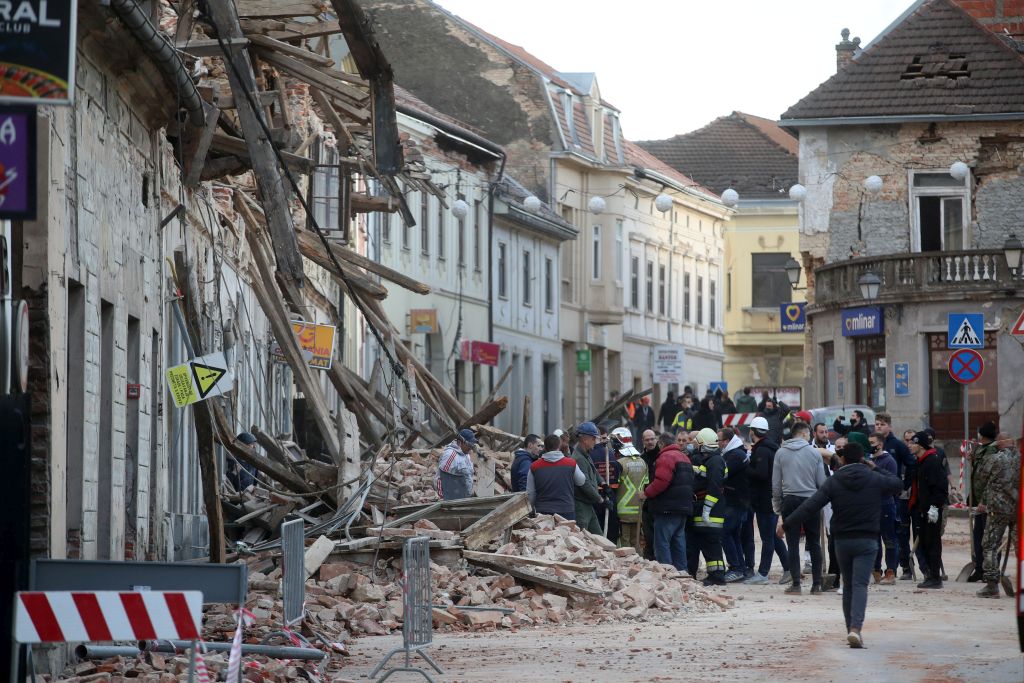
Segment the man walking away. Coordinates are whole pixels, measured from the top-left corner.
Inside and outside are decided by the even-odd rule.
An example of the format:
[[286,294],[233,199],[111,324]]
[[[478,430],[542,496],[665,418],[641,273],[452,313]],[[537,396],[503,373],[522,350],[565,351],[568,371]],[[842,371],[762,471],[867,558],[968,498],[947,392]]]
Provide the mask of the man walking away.
[[850,648],[864,647],[861,632],[866,610],[867,594],[879,531],[880,508],[877,502],[884,497],[891,497],[902,490],[902,483],[897,476],[872,470],[870,465],[863,462],[863,450],[859,444],[851,442],[845,445],[840,455],[842,465],[834,476],[830,477],[815,494],[803,502],[785,518],[784,527],[787,534],[798,533],[801,525],[806,526],[807,519],[816,519],[825,503],[831,503],[834,511],[832,531],[835,541],[843,586],[843,610]]
[[437,473],[435,477],[435,488],[441,500],[456,500],[470,497],[473,493],[474,467],[469,454],[477,440],[472,430],[464,428],[445,449],[440,458]]
[[511,484],[513,492],[525,491],[527,476],[533,463],[539,456],[544,448],[544,441],[537,434],[530,434],[525,439],[522,447],[515,451],[511,469]]
[[755,397],[751,395],[752,387],[748,386],[743,388],[742,393],[735,401],[736,409],[736,413],[748,413],[757,412],[757,401]]
[[782,584],[787,585],[792,584],[792,578],[788,568],[788,552],[784,541],[776,535],[776,529],[778,518],[772,507],[772,481],[774,458],[779,446],[770,440],[768,422],[762,417],[755,417],[751,423],[750,434],[753,444],[747,471],[750,486],[751,502],[761,541],[761,554],[757,572],[744,583],[753,584],[767,584],[772,558],[773,550],[778,557],[783,570]]
[[603,499],[598,490],[599,478],[597,471],[590,458],[590,453],[595,446],[600,435],[596,425],[588,421],[580,424],[577,430],[577,444],[571,456],[585,476],[585,484],[574,488],[576,520],[578,527],[599,535],[603,535],[601,524],[597,517],[594,506],[602,503]]
[[938,589],[943,587],[941,576],[942,553],[940,520],[942,512],[948,501],[948,484],[943,467],[935,450],[932,446],[931,436],[926,432],[922,431],[915,434],[911,441],[911,447],[916,458],[916,470],[909,501],[909,506],[914,526],[914,532],[927,563],[927,573],[924,581],[917,586],[923,589]]
[[[896,540],[896,497],[883,494],[880,503],[880,535],[877,545],[874,574],[877,583],[890,586],[895,583],[895,572],[899,565],[898,547]],[[897,476],[897,468],[895,460],[883,447],[883,439],[878,433],[873,433],[869,436],[870,452],[869,459],[877,471]],[[883,555],[885,562],[885,574],[882,578],[881,570]]]
[[1013,528],[1018,508],[1020,477],[1020,454],[1007,433],[999,433],[996,443],[999,449],[996,454],[988,458],[984,472],[975,471],[975,477],[981,476],[987,479],[978,507],[984,508],[987,519],[982,543],[984,587],[977,594],[980,598],[998,598],[1001,573],[999,562],[999,554],[1003,533],[1007,532],[1009,539],[1006,549],[1007,554],[1012,553],[1016,538]]
[[693,513],[693,489],[694,475],[692,463],[684,452],[680,450],[670,434],[663,434],[658,442],[661,448],[656,464],[655,478],[642,492],[643,498],[649,501],[648,508],[654,521],[655,546],[655,557],[659,563],[671,565],[681,572],[687,569],[687,556],[685,530],[686,518]]
[[[820,454],[810,444],[810,427],[806,422],[798,421],[792,425],[792,438],[784,442],[775,454],[772,484],[772,497],[773,509],[780,517],[780,525],[784,524],[785,519],[824,484],[826,477]],[[792,526],[785,532],[789,558],[788,568],[793,582],[784,592],[791,594],[801,594],[800,530],[804,531],[806,548],[811,557],[812,579],[811,594],[821,594],[822,560],[820,531],[821,525],[820,513],[816,510],[813,515],[805,516],[802,524]]]
[[[619,538],[621,546],[639,548],[639,521],[642,498],[640,494],[649,482],[647,466],[640,453],[633,445],[628,429],[620,427],[612,431],[611,436],[612,444],[617,452],[618,481],[619,485],[616,494],[616,509],[620,533]],[[646,430],[644,434],[653,433],[652,430]]]
[[750,505],[750,490],[747,473],[749,455],[742,441],[731,428],[725,427],[718,432],[718,442],[723,452],[727,474],[724,485],[725,519],[722,542],[728,569],[724,578],[728,584],[744,580],[753,576],[753,564],[754,544]]
[[559,436],[553,434],[546,436],[543,442],[544,453],[528,468],[526,488],[528,499],[538,513],[545,514],[557,514],[568,519],[576,519],[574,496],[575,488],[586,484],[586,477],[573,460],[565,456],[560,450],[561,440]]
[[[704,556],[708,574],[703,585],[725,585],[725,570],[721,540],[724,523],[724,484],[726,473],[726,466],[718,444],[718,435],[713,429],[705,428],[699,432],[697,438],[700,454],[700,463],[695,462],[695,506],[688,535],[692,532],[698,550]],[[688,563],[691,575],[695,575],[698,556],[691,550]]]

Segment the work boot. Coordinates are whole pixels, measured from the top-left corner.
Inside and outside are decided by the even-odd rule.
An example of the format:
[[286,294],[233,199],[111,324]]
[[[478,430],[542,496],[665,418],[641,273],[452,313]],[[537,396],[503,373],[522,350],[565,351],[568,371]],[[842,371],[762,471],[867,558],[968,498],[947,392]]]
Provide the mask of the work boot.
[[983,598],[991,598],[996,599],[1000,598],[1000,594],[998,582],[988,581],[983,588],[976,593],[977,596]]
[[792,584],[784,590],[784,594],[798,595],[802,594],[802,589],[800,584]]
[[877,584],[881,582],[882,574],[883,573],[879,570],[874,570],[872,573],[874,581]]
[[983,580],[983,573],[982,569],[977,568],[967,577],[967,582],[972,583],[979,582]]
[[706,578],[702,582],[704,586],[722,586],[726,585],[725,572],[719,571],[709,572]]
[[896,579],[894,571],[890,569],[886,569],[884,578],[877,582],[881,585],[894,585]]
[[821,595],[823,591],[821,585],[817,584],[813,584],[810,590],[810,595]]
[[943,582],[936,578],[928,578],[921,583],[917,585],[917,588],[922,589],[941,589],[943,586]]
[[793,581],[792,576],[790,571],[786,570],[783,574],[779,582],[780,585],[792,584]]

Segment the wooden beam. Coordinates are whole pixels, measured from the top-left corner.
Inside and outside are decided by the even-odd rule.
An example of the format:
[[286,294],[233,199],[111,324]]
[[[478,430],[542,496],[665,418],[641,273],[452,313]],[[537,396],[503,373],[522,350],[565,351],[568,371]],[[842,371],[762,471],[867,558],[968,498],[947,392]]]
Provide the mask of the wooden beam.
[[220,178],[226,175],[239,175],[249,170],[249,165],[243,160],[235,156],[227,156],[213,159],[208,158],[202,169],[200,177],[201,181],[203,181]]
[[352,213],[372,213],[376,212],[385,213],[397,213],[400,208],[397,201],[389,197],[372,197],[362,193],[358,193],[352,192],[350,205]]
[[462,532],[463,543],[467,549],[476,550],[502,535],[520,521],[530,514],[532,508],[525,492],[515,494],[510,498]]
[[334,60],[327,58],[303,48],[259,34],[254,34],[249,36],[248,40],[255,45],[272,50],[308,63],[314,66],[329,68],[334,66]]
[[[252,161],[247,140],[231,136],[218,131],[213,133],[211,146],[214,150]],[[312,159],[281,150],[280,155],[290,169],[306,175],[312,175],[317,167]]]
[[[334,77],[332,70],[320,70],[288,55],[278,53],[272,49],[257,48],[257,52],[264,61],[289,73],[299,79],[324,90],[333,96],[361,105],[368,100],[368,93],[352,85]],[[369,117],[369,111],[365,109],[365,117]]]
[[194,13],[196,6],[196,0],[180,0],[177,7],[178,18],[175,33],[175,44],[179,45],[189,40],[195,22]]
[[[489,422],[506,408],[508,403],[508,396],[502,396],[488,404],[485,404],[478,412],[462,422],[458,426],[459,430],[471,427],[476,424],[485,424]],[[456,430],[450,430],[440,439],[434,445],[435,448],[440,447],[448,442],[456,436]]]
[[[291,193],[283,178],[273,149],[264,132],[264,127],[269,128],[264,119],[262,110],[253,107],[245,94],[258,92],[252,65],[247,51],[241,50],[225,58],[225,68],[237,105],[237,109],[249,156],[252,162],[260,199],[278,260],[277,267],[286,276],[300,285],[303,277],[303,266],[294,234],[288,199]],[[207,0],[208,14],[218,35],[225,39],[243,38],[233,0]],[[282,4],[274,0],[260,0],[275,6]]]
[[[271,329],[285,359],[291,369],[296,384],[304,394],[328,451],[337,464],[342,456],[335,425],[331,417],[318,381],[314,378],[295,335],[288,315],[278,291],[273,273],[263,256],[258,241],[259,232],[249,229],[246,234],[259,278],[253,278],[252,285],[254,293],[270,324]],[[236,197],[235,206],[244,206],[244,201]]]
[[[184,41],[178,41],[175,45],[176,49],[186,54],[196,57],[222,57],[224,53],[220,43],[215,39],[201,39],[191,40],[187,39]],[[224,39],[224,47],[233,52],[248,46],[251,42],[246,38]]]
[[[330,248],[332,254],[342,263],[347,263],[375,274],[417,294],[428,294],[432,291],[429,286],[415,279],[366,257],[350,249],[331,243]],[[320,251],[326,257],[322,242],[312,233],[306,230],[297,230],[297,240],[304,256],[318,246]]]
[[523,402],[523,411],[521,429],[521,435],[524,437],[529,434],[529,416],[531,409],[531,397],[529,393],[524,395]]
[[255,437],[260,445],[268,454],[271,458],[283,466],[287,467],[291,464],[292,460],[276,439],[262,431],[257,425],[252,425],[249,430],[251,434]]
[[318,16],[322,11],[322,4],[314,0],[236,0],[239,17],[289,18],[299,16]]
[[[268,106],[279,99],[280,93],[274,89],[267,91],[262,91],[256,94],[256,99],[259,103],[261,107]],[[219,109],[226,110],[236,109],[235,100],[233,94],[227,93],[223,93],[218,96],[217,105]],[[204,89],[201,86],[200,91]]]
[[472,559],[468,557],[466,558],[470,563],[510,575],[525,582],[541,586],[547,589],[563,593],[578,594],[590,597],[602,597],[607,594],[603,591],[580,584],[576,584],[552,578],[550,574],[543,575],[513,566],[511,563],[499,560],[485,559],[478,557]]
[[201,181],[207,155],[210,149],[220,114],[218,107],[203,100],[202,104],[205,116],[205,126],[198,131],[191,127],[185,143],[185,148],[183,154],[185,161],[183,184],[189,188],[196,188]]
[[477,560],[497,562],[505,562],[513,564],[524,564],[552,568],[558,568],[566,571],[589,572],[596,570],[596,565],[590,564],[582,564],[547,560],[539,558],[518,556],[505,554],[480,552],[466,549],[462,554],[468,560]]
[[334,35],[342,32],[338,21],[302,23],[295,21],[287,21],[267,19],[243,19],[239,22],[246,35],[259,34],[265,35],[280,40],[299,40]]
[[[211,415],[211,400],[193,404],[192,409],[204,504],[209,532],[210,558],[211,563],[224,563],[226,559],[223,510],[220,499],[220,479],[214,447],[213,419]],[[174,252],[174,283],[183,297],[175,304],[181,307],[193,350],[202,355],[201,327],[198,319],[197,299],[192,292],[189,265],[185,261],[183,252]]]

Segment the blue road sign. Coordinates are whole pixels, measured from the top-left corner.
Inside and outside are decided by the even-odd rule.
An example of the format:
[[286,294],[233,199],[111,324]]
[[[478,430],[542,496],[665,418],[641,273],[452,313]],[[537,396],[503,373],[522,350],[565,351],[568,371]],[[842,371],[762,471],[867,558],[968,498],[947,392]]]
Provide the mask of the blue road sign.
[[728,391],[728,385],[726,381],[714,381],[709,384],[710,393],[714,393],[720,389],[723,393]]
[[910,382],[909,363],[894,363],[894,388],[896,396],[906,396],[910,395]]
[[984,313],[949,313],[948,318],[948,348],[984,348]]
[[982,356],[976,351],[969,349],[960,349],[951,354],[948,364],[949,373],[954,380],[961,384],[969,384],[979,380],[984,370],[984,362]]

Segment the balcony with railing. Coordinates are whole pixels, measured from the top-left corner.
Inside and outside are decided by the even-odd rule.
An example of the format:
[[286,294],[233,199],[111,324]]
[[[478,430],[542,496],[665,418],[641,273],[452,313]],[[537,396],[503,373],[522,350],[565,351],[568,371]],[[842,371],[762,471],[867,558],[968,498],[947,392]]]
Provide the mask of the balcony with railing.
[[881,279],[878,295],[871,303],[881,303],[970,299],[993,295],[1010,295],[1024,289],[1023,268],[1012,270],[1007,266],[1007,256],[1003,250],[970,250],[898,254],[852,259],[819,267],[815,271],[813,306],[809,307],[811,311],[865,302],[860,283],[861,277],[871,272]]

